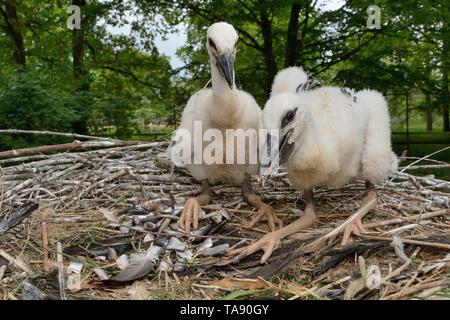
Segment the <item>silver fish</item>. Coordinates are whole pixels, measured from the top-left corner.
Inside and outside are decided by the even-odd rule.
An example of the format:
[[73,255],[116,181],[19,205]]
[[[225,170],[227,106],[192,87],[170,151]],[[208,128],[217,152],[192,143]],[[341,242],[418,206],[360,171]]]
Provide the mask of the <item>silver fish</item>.
[[94,273],[98,276],[100,280],[104,280],[108,279],[108,276],[104,270],[100,268],[94,268]]
[[182,260],[191,260],[193,257],[193,253],[192,251],[188,249],[183,252],[176,252],[177,257],[181,259]]
[[132,218],[135,225],[138,225],[147,222],[154,222],[158,220],[158,219],[154,214],[151,214],[147,215],[133,215]]
[[145,222],[143,226],[144,229],[149,231],[153,231],[157,229],[158,227],[155,223],[151,222]]
[[190,236],[195,238],[198,237],[207,235],[212,228],[213,226],[212,224],[208,224],[196,230],[192,231],[191,230]]
[[175,237],[171,237],[168,244],[166,249],[169,250],[181,251],[185,251],[186,247],[186,243],[185,243],[181,241],[177,238]]
[[176,272],[180,272],[185,270],[186,269],[186,265],[178,262],[174,264],[173,271]]
[[21,285],[22,285],[22,299],[25,300],[45,300],[45,295],[35,286],[30,282],[28,280],[24,280]]
[[118,256],[117,257],[117,253],[115,249],[110,247],[108,247],[108,258],[111,260],[116,260]]
[[204,248],[200,251],[198,253],[203,256],[211,256],[223,254],[229,251],[229,245],[230,244],[226,243],[224,244],[209,248]]
[[197,250],[197,253],[203,250],[203,249],[210,248],[213,246],[213,242],[211,238],[207,238],[206,240],[201,243]]

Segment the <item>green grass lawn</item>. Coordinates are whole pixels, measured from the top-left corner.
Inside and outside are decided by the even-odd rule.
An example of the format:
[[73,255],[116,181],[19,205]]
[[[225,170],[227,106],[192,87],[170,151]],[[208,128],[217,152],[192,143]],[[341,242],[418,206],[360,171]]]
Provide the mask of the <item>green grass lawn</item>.
[[[423,134],[418,134],[410,133],[409,138],[409,142],[426,142],[429,144],[410,144],[408,155],[412,157],[423,157],[432,153],[450,146],[450,134],[442,132],[442,127],[435,127],[431,133]],[[407,148],[407,138],[406,134],[392,134],[393,148],[397,155],[401,155],[403,151]],[[448,180],[450,180],[450,169],[435,169],[431,170],[415,170],[410,172],[419,175],[426,175],[433,174],[438,178]],[[450,162],[450,149],[448,149],[430,157],[434,159],[446,162]],[[413,122],[410,126],[410,132],[420,133],[421,132],[426,132],[426,129],[423,123],[417,123]],[[392,132],[405,132],[407,128],[399,126],[392,128]],[[436,142],[436,144],[430,144],[430,142]],[[408,162],[402,164],[402,166],[408,164]]]
[[135,132],[130,138],[130,140],[145,141],[161,141],[168,140],[171,138],[171,134],[174,130],[174,128],[172,127],[150,127],[152,128],[147,128],[144,130],[139,131],[141,132]]

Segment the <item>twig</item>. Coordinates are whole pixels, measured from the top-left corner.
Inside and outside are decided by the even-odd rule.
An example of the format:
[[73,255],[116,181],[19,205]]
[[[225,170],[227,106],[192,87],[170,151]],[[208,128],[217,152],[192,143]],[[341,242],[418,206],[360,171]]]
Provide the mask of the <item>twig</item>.
[[42,229],[42,241],[43,261],[43,267],[44,273],[46,273],[50,271],[49,259],[48,252],[48,233],[47,222],[43,221],[41,225]]
[[383,300],[388,300],[397,299],[416,293],[425,289],[434,288],[440,288],[447,282],[444,280],[436,280],[438,281],[428,282],[430,283],[419,284],[408,289],[402,292],[396,293],[389,296],[383,298]]
[[65,300],[67,299],[66,294],[66,284],[64,272],[63,256],[62,245],[59,241],[57,244],[57,256],[58,276],[58,280],[60,296],[61,300]]
[[4,250],[0,249],[0,256],[1,256],[9,262],[11,263],[28,274],[28,275],[32,275],[34,274],[32,270],[22,261],[11,256],[7,253]]
[[[414,244],[420,246],[424,246],[431,247],[439,249],[450,250],[450,244],[447,244],[435,242],[429,242],[416,240],[408,239],[402,239],[403,243]],[[391,237],[386,237],[374,236],[362,234],[360,237],[367,239],[374,240],[380,240],[393,242],[393,238]]]
[[49,136],[58,136],[72,138],[76,139],[93,140],[103,140],[116,141],[120,141],[120,140],[102,137],[93,136],[89,135],[83,135],[75,133],[64,133],[60,132],[44,131],[24,130],[10,129],[2,129],[4,130],[0,130],[0,134],[28,134],[32,135]]
[[[450,146],[449,146],[436,151],[421,158],[413,162],[407,166],[403,168],[400,172],[402,173],[409,168],[418,163],[436,154],[446,150],[450,149]],[[394,177],[389,181],[393,181],[395,179],[395,175]]]
[[446,215],[450,214],[450,209],[442,209],[444,210],[439,210],[437,211],[420,214],[413,215],[406,217],[402,218],[398,218],[387,220],[380,221],[369,223],[364,224],[364,227],[368,229],[373,228],[395,224],[398,224],[411,221],[416,221],[418,222],[427,219],[439,216]]

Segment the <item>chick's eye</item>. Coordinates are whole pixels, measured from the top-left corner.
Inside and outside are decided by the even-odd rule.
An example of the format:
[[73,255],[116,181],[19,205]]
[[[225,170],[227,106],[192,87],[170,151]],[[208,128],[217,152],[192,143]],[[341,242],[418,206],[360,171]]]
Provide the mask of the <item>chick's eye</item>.
[[217,48],[214,42],[210,37],[208,40],[210,47],[215,48],[213,49],[217,50]]
[[288,121],[292,121],[295,115],[295,111],[290,111],[286,114],[286,118]]
[[287,125],[294,119],[297,109],[293,109],[295,110],[288,111],[283,118],[281,123],[281,127],[283,128]]

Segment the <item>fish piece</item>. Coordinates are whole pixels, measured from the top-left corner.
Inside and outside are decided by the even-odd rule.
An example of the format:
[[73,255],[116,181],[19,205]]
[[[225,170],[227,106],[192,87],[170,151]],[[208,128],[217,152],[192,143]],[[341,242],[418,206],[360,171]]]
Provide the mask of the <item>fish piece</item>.
[[143,206],[146,209],[152,212],[154,211],[157,215],[169,208],[173,205],[173,201],[171,199],[165,198],[161,198],[146,202]]
[[101,261],[103,262],[107,260],[107,256],[103,256],[99,255],[101,256],[96,256],[95,255],[94,260]]
[[155,244],[164,248],[166,248],[169,242],[169,238],[165,237],[161,237],[163,236],[156,238],[154,242]]
[[144,229],[150,231],[155,231],[158,227],[155,223],[151,222],[145,222],[143,226]]
[[199,250],[198,254],[204,256],[211,256],[223,254],[229,251],[229,247],[230,248],[228,243],[226,243],[214,247],[208,248],[204,248],[201,250]]
[[172,214],[173,210],[173,209],[172,207],[169,207],[165,208],[165,209],[161,211],[161,213],[166,214]]
[[0,268],[0,283],[3,278],[6,271],[7,265],[1,265]]
[[144,243],[146,243],[151,242],[155,240],[155,236],[152,234],[148,234],[144,237],[143,242]]
[[204,249],[209,248],[211,248],[213,245],[213,240],[211,238],[207,238],[203,243],[201,243],[197,250],[197,253]]
[[181,231],[177,231],[169,229],[166,229],[164,233],[167,235],[169,235],[181,238],[182,237],[186,234],[185,233]]
[[30,282],[28,280],[24,280],[21,284],[22,290],[21,295],[21,299],[24,300],[45,300],[45,295],[35,286]]
[[73,292],[76,292],[82,289],[81,284],[81,272],[83,267],[83,263],[71,262],[67,269],[66,273],[67,275],[67,281],[66,283],[67,289]]
[[181,205],[184,207],[184,205],[187,200],[187,198],[185,197],[177,197],[176,199],[175,197],[176,204]]
[[158,232],[159,233],[163,232],[169,225],[171,221],[170,219],[163,219],[159,227]]
[[212,224],[208,224],[196,230],[191,231],[190,236],[191,237],[195,239],[197,237],[204,236],[208,234],[209,232],[213,227],[213,225]]
[[227,210],[223,209],[217,211],[210,213],[212,214],[207,215],[208,218],[208,215],[215,224],[219,224],[223,219],[230,220],[231,218]]
[[147,222],[154,222],[158,220],[158,217],[153,214],[148,214],[146,215],[135,215],[131,216],[133,221],[135,225],[138,225]]
[[110,252],[108,248],[112,248],[119,254],[126,252],[131,248],[131,244],[132,238],[130,235],[123,235],[115,237],[96,241],[96,244],[88,246],[87,249],[80,246],[75,246],[69,247],[64,249],[64,253],[69,255],[76,256],[84,256],[87,254],[94,256],[109,256]]
[[149,213],[149,211],[139,208],[130,208],[129,210],[125,211],[125,214],[129,216],[130,216],[139,215],[137,216],[144,215],[148,215]]
[[175,272],[179,272],[184,271],[187,267],[186,265],[179,262],[176,262],[173,268],[174,273]]
[[179,216],[182,212],[184,208],[184,204],[175,204],[173,207],[173,209],[172,214],[176,216]]
[[103,269],[99,268],[94,268],[93,272],[97,275],[100,280],[107,280],[109,278],[105,271]]
[[0,255],[0,267],[3,266],[7,266],[9,263],[9,261]]
[[182,252],[176,252],[177,257],[181,259],[182,260],[191,260],[193,257],[193,253],[190,249],[186,250]]
[[147,251],[148,256],[150,260],[151,260],[156,264],[157,260],[158,261],[160,256],[165,252],[165,248],[156,245],[152,245]]
[[108,250],[108,259],[112,260],[116,260],[118,258],[116,250],[113,248],[109,247],[107,248]]
[[167,245],[166,249],[169,250],[181,251],[185,251],[186,247],[186,243],[182,242],[182,241],[175,237],[171,237]]
[[167,261],[161,261],[158,267],[158,271],[165,271],[169,272],[173,270],[173,267],[171,263]]
[[109,210],[105,208],[100,208],[99,210],[108,221],[117,223],[121,222],[119,220],[119,218],[116,214]]
[[120,228],[120,232],[124,234],[128,234],[130,232],[130,228],[127,227],[132,227],[133,225],[132,221],[125,221]]

